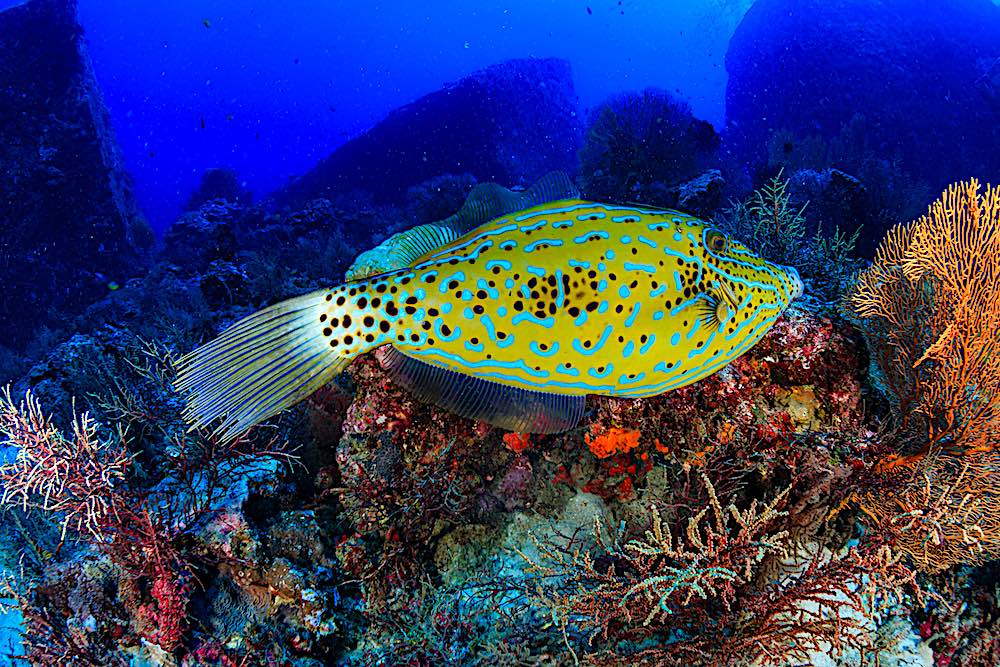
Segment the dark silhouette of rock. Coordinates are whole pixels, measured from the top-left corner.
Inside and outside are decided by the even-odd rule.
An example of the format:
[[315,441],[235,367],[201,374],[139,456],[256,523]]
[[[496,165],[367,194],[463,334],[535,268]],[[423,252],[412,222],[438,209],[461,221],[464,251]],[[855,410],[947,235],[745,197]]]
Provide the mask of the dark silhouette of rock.
[[251,203],[253,195],[244,185],[236,171],[225,167],[207,168],[202,176],[199,186],[191,195],[186,206],[186,211],[195,211],[204,204],[214,199],[222,199],[231,203],[247,205]]
[[91,67],[76,16],[76,0],[33,0],[0,13],[0,200],[0,341],[13,348],[22,348],[42,325],[53,327],[108,293],[109,288],[140,271],[151,236],[135,205],[131,189]]
[[205,270],[214,260],[230,260],[236,255],[237,243],[234,227],[240,209],[237,205],[218,200],[214,200],[205,204],[197,211],[187,213],[172,224],[165,233],[163,246],[160,257],[188,271],[196,272]]
[[757,0],[734,33],[727,54],[727,137],[743,159],[759,164],[765,159],[768,137],[773,131],[788,130],[801,137],[816,135],[828,140],[838,135],[856,113],[867,117],[867,147],[886,158],[900,157],[904,168],[936,189],[947,182],[971,176],[994,180],[1000,169],[1000,29],[1000,8],[988,0],[887,0],[879,3],[868,0]]
[[482,70],[397,110],[363,134],[347,142],[310,171],[274,195],[279,204],[297,206],[310,199],[335,195],[355,189],[370,192],[377,200],[397,202],[405,196],[407,189],[439,175],[469,173],[479,181],[492,181],[507,185],[530,183],[550,170],[575,171],[581,128],[575,113],[576,101],[569,63],[556,59],[527,59],[509,61]]
[[853,176],[837,169],[827,169],[820,171],[805,169],[790,174],[788,179],[791,206],[796,209],[807,206],[806,214],[813,224],[818,226],[825,236],[830,236],[839,228],[841,232],[850,234],[868,221],[867,210],[868,198],[863,183]]

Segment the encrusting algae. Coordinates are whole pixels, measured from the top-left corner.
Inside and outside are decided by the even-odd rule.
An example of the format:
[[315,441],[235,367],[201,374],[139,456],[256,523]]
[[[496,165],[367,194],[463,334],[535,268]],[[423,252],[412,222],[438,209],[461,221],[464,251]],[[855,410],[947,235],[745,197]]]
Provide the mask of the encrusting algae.
[[698,219],[679,212],[581,201],[567,176],[554,172],[520,194],[491,184],[476,187],[459,213],[439,223],[420,226],[395,236],[358,258],[343,285],[290,299],[253,314],[180,360],[176,389],[188,393],[187,419],[197,427],[221,420],[216,433],[229,438],[304,399],[334,377],[358,355],[388,345],[383,363],[416,396],[460,414],[518,432],[558,432],[573,427],[583,415],[586,394],[645,397],[688,385],[717,371],[754,345],[803,290],[796,269],[770,263]]

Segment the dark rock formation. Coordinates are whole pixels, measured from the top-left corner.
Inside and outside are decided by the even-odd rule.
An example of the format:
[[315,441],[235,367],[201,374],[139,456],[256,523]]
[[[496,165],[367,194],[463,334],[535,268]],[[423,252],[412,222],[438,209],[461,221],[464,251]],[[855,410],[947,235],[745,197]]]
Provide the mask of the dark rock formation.
[[762,162],[770,133],[784,129],[802,137],[815,135],[828,140],[838,135],[856,113],[867,117],[867,147],[885,158],[900,157],[905,170],[927,181],[935,189],[949,181],[974,175],[987,180],[1000,170],[1000,8],[988,0],[918,0],[874,2],[867,0],[760,0],[751,7],[732,38],[725,61],[729,76],[727,92],[727,133],[744,159]]
[[0,343],[16,349],[25,346],[43,324],[51,327],[108,293],[109,287],[138,272],[151,236],[137,210],[103,103],[97,88],[77,21],[75,0],[33,0],[0,13],[0,258]]
[[825,236],[831,235],[840,227],[842,232],[850,233],[868,221],[866,206],[869,200],[863,184],[855,177],[837,169],[828,169],[821,171],[803,169],[789,175],[790,204],[797,210],[806,205],[808,218],[821,229]]
[[670,186],[658,181],[642,191],[643,200],[656,205],[676,209],[709,220],[722,204],[722,197],[727,183],[718,169],[712,169],[691,180],[678,185]]
[[494,181],[506,185],[531,182],[548,171],[556,169],[574,171],[580,131],[575,113],[576,99],[568,62],[555,59],[513,60],[487,68],[397,110],[362,135],[347,142],[309,172],[275,195],[280,204],[297,206],[312,198],[327,197],[354,189],[366,190],[379,200],[399,201],[409,187],[441,174],[469,172],[479,181]]
[[160,257],[190,271],[203,271],[214,260],[228,260],[233,258],[237,249],[237,242],[233,226],[233,219],[236,215],[237,206],[221,201],[214,201],[206,204],[198,211],[187,213],[171,225],[164,237],[164,246]]

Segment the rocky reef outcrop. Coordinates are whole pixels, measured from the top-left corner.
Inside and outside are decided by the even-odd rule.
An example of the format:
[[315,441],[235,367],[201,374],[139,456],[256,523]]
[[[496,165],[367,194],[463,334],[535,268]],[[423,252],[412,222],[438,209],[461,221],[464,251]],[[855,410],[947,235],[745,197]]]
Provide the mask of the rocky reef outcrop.
[[475,73],[396,110],[366,132],[342,145],[312,170],[275,195],[280,204],[300,204],[309,199],[337,195],[354,189],[365,190],[380,200],[401,200],[409,187],[444,173],[470,173],[479,180],[511,184],[532,182],[547,171],[558,169],[574,171],[581,130],[576,115],[576,98],[568,62],[556,59],[520,59],[498,64]]
[[780,0],[755,1],[733,36],[725,59],[729,77],[726,96],[727,137],[742,158],[758,163],[773,132],[786,130],[801,138],[816,136],[828,141],[838,136],[857,113],[866,117],[866,146],[888,161],[897,156],[905,170],[928,182],[934,191],[951,180],[973,175],[986,179],[1000,171],[1000,49],[1000,8],[988,0],[869,2],[865,0],[807,0],[791,3]]
[[16,349],[25,346],[41,327],[58,323],[99,299],[142,267],[146,250],[152,238],[134,202],[129,181],[91,68],[73,0],[32,0],[0,13],[0,258],[0,345]]

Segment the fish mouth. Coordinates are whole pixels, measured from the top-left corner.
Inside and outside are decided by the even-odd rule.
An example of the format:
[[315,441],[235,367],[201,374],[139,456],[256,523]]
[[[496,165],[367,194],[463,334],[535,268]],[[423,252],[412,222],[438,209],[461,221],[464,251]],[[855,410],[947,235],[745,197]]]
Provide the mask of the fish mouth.
[[788,287],[789,303],[803,294],[804,290],[804,285],[796,268],[790,266],[786,268],[788,279]]

